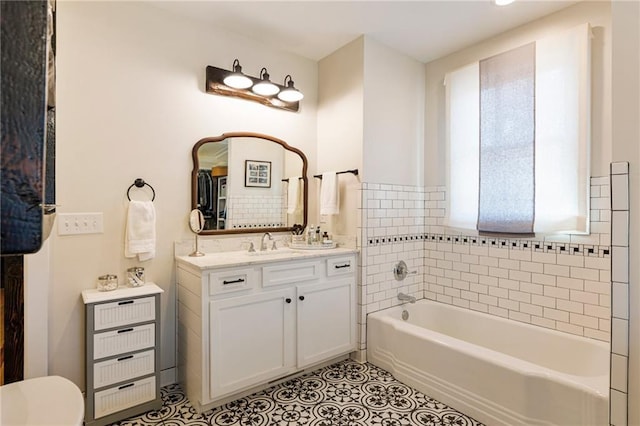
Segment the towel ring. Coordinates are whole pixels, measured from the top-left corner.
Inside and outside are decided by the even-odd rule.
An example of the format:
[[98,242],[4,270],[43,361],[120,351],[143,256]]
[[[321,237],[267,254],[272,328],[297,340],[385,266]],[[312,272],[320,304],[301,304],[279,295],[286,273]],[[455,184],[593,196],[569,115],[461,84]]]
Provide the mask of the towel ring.
[[130,194],[129,196],[130,191],[134,186],[138,188],[143,188],[141,187],[148,186],[151,190],[153,195],[151,201],[155,201],[155,191],[153,187],[149,184],[145,182],[142,178],[137,178],[134,182],[134,183],[130,185],[127,191],[127,197],[129,201],[131,201]]

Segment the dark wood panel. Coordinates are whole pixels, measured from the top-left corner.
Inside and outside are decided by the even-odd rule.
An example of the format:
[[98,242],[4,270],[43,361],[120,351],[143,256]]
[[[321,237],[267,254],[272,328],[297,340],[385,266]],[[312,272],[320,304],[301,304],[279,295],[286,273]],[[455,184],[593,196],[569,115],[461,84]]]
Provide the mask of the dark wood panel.
[[5,384],[23,380],[24,376],[24,293],[23,289],[24,271],[24,265],[23,256],[4,256],[0,258],[1,280],[4,296],[4,344],[3,348],[4,356],[4,374],[3,383]]
[[47,104],[47,19],[48,3],[44,0],[25,1],[1,1],[2,26],[0,42],[2,46],[0,58],[1,78],[1,125],[2,131],[0,161],[2,171],[0,179],[1,190],[0,255],[35,253],[42,245],[42,207],[44,191],[43,182]]

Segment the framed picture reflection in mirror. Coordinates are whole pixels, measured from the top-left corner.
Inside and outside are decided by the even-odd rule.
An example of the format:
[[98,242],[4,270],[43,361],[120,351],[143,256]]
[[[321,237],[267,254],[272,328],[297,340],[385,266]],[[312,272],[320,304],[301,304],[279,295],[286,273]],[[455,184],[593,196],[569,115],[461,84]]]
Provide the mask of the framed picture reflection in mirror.
[[245,160],[245,187],[252,187],[271,188],[271,162],[267,161]]

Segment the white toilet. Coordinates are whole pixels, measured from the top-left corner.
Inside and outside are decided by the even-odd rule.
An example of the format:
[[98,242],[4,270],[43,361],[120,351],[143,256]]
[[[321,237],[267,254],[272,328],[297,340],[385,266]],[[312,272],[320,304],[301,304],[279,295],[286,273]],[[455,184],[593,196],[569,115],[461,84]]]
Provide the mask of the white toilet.
[[58,376],[46,376],[17,382],[6,385],[0,387],[0,426],[7,426],[79,426],[83,425],[84,409],[84,401],[80,389],[72,382],[65,378]]

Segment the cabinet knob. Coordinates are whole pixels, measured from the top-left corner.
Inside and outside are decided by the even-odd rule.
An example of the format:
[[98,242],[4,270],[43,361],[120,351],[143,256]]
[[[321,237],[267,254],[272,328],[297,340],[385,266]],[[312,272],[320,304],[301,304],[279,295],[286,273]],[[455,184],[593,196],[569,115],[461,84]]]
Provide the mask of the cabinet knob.
[[303,296],[299,296],[299,300],[302,301],[304,301],[305,297]]
[[285,301],[287,303],[291,303],[292,299],[290,298],[286,298]]

